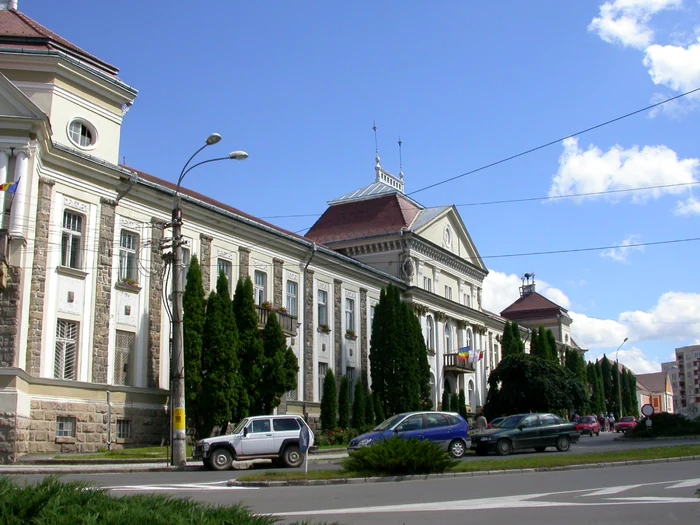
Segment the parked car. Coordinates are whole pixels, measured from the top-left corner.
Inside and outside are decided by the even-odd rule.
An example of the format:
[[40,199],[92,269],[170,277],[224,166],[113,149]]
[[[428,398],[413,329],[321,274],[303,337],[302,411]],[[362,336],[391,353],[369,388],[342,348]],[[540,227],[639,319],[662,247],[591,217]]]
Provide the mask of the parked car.
[[498,427],[503,420],[505,420],[505,417],[497,417],[487,424],[487,429],[494,428]]
[[509,455],[513,450],[534,449],[538,452],[542,452],[548,447],[555,447],[561,452],[569,450],[571,443],[576,443],[580,437],[575,424],[568,422],[553,414],[540,413],[542,414],[520,414],[507,417],[498,427],[484,431],[472,440],[471,447],[478,455],[485,455],[491,452],[495,452],[499,455]]
[[238,423],[231,434],[203,439],[197,442],[193,451],[193,459],[202,461],[206,469],[221,471],[230,469],[234,460],[271,459],[275,462],[279,462],[288,467],[298,467],[302,464],[304,459],[299,446],[301,430],[305,427],[309,433],[309,446],[313,445],[313,433],[302,417],[294,415],[282,415],[278,416],[257,416],[247,418]]
[[393,416],[384,421],[370,432],[365,433],[351,440],[348,447],[348,452],[352,453],[361,448],[379,443],[396,436],[406,439],[415,439],[432,441],[442,446],[455,458],[461,458],[469,447],[471,442],[469,435],[469,425],[459,414],[450,412],[429,412],[418,412],[404,413]]
[[619,421],[615,425],[615,431],[619,433],[620,432],[624,432],[628,430],[633,430],[637,425],[637,421],[635,417],[631,416],[622,416]]
[[579,433],[584,434],[588,434],[589,436],[593,436],[593,434],[600,435],[600,425],[596,416],[581,416],[576,419],[576,429]]

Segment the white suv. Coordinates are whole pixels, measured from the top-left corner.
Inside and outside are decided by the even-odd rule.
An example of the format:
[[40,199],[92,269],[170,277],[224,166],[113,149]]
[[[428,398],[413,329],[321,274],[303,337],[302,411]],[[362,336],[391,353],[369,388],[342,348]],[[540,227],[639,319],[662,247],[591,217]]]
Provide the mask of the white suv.
[[193,452],[193,459],[197,460],[201,459],[205,467],[212,470],[225,470],[230,469],[234,460],[239,461],[255,459],[271,459],[275,462],[280,462],[288,467],[299,467],[303,462],[303,456],[299,447],[301,428],[306,427],[309,432],[309,446],[313,445],[313,433],[302,417],[294,415],[281,415],[277,416],[255,416],[244,419],[237,425],[231,434],[198,440]]

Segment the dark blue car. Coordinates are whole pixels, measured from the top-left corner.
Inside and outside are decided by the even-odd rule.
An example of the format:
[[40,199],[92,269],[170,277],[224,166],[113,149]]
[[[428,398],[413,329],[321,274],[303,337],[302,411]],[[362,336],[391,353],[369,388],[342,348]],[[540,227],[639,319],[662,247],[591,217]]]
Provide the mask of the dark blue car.
[[386,420],[371,431],[354,438],[349,444],[347,452],[351,453],[361,448],[378,443],[395,436],[407,439],[427,440],[442,445],[454,458],[461,458],[470,446],[469,429],[468,423],[457,413],[428,411],[426,412],[414,412],[398,414]]

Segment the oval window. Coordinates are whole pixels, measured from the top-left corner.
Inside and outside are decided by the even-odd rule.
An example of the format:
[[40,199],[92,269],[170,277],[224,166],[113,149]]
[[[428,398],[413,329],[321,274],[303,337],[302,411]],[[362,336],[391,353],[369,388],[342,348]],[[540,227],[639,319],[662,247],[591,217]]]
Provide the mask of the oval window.
[[93,127],[83,120],[77,119],[70,122],[68,129],[68,137],[74,144],[82,148],[88,148],[94,145],[96,141],[96,133]]

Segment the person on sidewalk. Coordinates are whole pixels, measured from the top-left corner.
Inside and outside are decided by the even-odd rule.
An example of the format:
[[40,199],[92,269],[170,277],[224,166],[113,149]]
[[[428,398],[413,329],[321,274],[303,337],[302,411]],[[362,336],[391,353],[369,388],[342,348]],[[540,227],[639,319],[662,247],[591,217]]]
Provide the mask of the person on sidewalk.
[[476,419],[476,425],[477,429],[486,429],[488,424],[487,420],[483,414],[483,412],[479,414],[479,415]]

